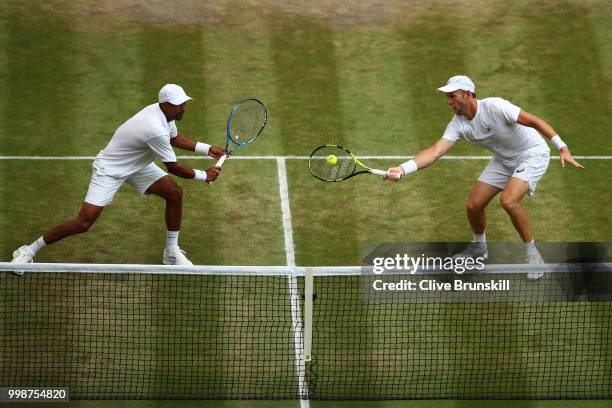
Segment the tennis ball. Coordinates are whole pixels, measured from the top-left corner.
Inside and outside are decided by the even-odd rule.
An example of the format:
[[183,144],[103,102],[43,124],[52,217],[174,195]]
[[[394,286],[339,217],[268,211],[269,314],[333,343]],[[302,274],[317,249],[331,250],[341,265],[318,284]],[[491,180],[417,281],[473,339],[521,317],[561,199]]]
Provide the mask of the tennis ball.
[[334,166],[337,162],[337,157],[334,155],[328,155],[327,158],[327,164],[331,166]]

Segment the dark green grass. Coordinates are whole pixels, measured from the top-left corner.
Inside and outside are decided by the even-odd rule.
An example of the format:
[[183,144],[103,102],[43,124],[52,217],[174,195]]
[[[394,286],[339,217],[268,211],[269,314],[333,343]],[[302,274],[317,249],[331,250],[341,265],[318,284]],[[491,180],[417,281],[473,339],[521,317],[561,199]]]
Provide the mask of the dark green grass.
[[[0,47],[5,51],[0,62],[0,155],[96,155],[121,123],[145,105],[155,101],[158,89],[166,82],[180,83],[194,99],[178,128],[186,134],[216,144],[223,144],[226,117],[232,101],[245,96],[258,96],[268,104],[271,119],[262,139],[239,154],[306,155],[318,144],[330,142],[344,144],[359,155],[411,155],[438,139],[451,116],[443,96],[433,91],[453,74],[466,73],[476,81],[479,97],[502,96],[549,121],[570,145],[574,154],[612,155],[607,120],[611,115],[612,7],[605,1],[520,2],[488,1],[475,10],[445,2],[398,5],[390,1],[391,16],[375,9],[381,19],[358,18],[359,8],[289,8],[280,3],[266,8],[206,3],[206,17],[175,21],[172,13],[157,21],[131,4],[107,13],[111,2],[10,1],[0,5]],[[445,161],[394,186],[366,176],[336,185],[320,183],[307,174],[304,161],[287,161],[297,263],[301,265],[357,265],[362,244],[383,241],[459,241],[471,239],[463,205],[471,185],[486,163],[482,161]],[[209,186],[180,180],[186,192],[181,244],[197,264],[285,264],[275,161],[228,162],[219,183]],[[0,195],[0,257],[6,260],[17,246],[34,240],[50,225],[76,215],[90,177],[90,162],[1,161]],[[587,170],[561,169],[553,161],[534,198],[525,201],[537,241],[609,241],[612,237],[609,182],[610,161],[586,161]],[[142,199],[125,186],[89,234],[58,243],[41,252],[37,261],[76,262],[159,263],[164,238],[163,203],[157,198]],[[491,240],[517,242],[519,238],[496,200],[490,205],[487,234]],[[450,154],[481,155],[485,152],[459,142]],[[417,406],[475,406],[468,402],[422,402]],[[355,322],[365,339],[373,341],[367,322]],[[311,403],[315,406],[366,406],[360,403]],[[130,406],[174,406],[164,402],[125,403]],[[416,406],[401,401],[367,406]],[[396,165],[396,161],[368,161],[378,167]],[[512,406],[549,406],[539,402],[520,402]],[[106,406],[103,402],[82,403],[73,406]],[[186,162],[199,167],[211,162]],[[295,400],[277,406],[297,406]],[[529,372],[529,366],[520,365],[521,373]]]

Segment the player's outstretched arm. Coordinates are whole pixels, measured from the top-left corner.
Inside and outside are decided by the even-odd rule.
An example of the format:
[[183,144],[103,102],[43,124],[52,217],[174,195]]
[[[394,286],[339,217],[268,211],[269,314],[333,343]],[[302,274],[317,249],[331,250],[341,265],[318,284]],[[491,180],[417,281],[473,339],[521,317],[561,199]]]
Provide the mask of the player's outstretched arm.
[[584,168],[584,166],[575,160],[566,144],[561,139],[554,129],[545,121],[537,116],[523,110],[521,110],[518,117],[517,122],[522,125],[534,128],[541,134],[548,138],[555,147],[559,150],[561,164],[564,168],[566,161],[577,168]]
[[178,135],[171,139],[170,144],[175,147],[183,150],[196,152],[205,155],[207,155],[215,159],[219,159],[225,152],[223,148],[214,146],[201,142],[197,142],[179,133]]
[[164,162],[168,172],[182,178],[189,179],[193,179],[203,181],[205,181],[209,183],[215,181],[219,174],[221,169],[216,167],[212,167],[204,171],[190,168],[178,162]]
[[415,156],[414,159],[408,161],[396,167],[392,167],[387,170],[390,175],[395,175],[395,177],[385,177],[386,180],[393,181],[398,181],[397,175],[401,177],[429,166],[449,151],[448,150],[453,146],[455,142],[447,139],[441,138],[430,147],[422,151]]

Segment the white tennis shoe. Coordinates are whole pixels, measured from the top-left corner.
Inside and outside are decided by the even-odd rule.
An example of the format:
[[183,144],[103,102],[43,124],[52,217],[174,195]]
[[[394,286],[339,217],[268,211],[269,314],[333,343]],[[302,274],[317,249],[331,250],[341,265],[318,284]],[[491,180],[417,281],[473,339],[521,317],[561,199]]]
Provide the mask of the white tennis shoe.
[[176,249],[171,250],[165,249],[163,255],[163,265],[184,265],[191,266],[194,264],[185,256],[186,252],[177,247]]
[[[525,263],[530,264],[543,264],[545,263],[541,255],[534,245],[527,250],[525,258]],[[534,271],[527,274],[527,279],[533,281],[534,281],[540,278],[545,274],[541,271]]]
[[[13,252],[13,259],[10,263],[16,263],[20,264],[25,263],[33,263],[34,253],[29,249],[28,245],[24,245],[19,248]],[[24,275],[25,271],[13,271],[13,273],[20,276]]]
[[456,259],[461,258],[470,258],[474,259],[479,258],[483,258],[485,261],[488,257],[488,251],[486,242],[471,242],[463,251],[452,256]]

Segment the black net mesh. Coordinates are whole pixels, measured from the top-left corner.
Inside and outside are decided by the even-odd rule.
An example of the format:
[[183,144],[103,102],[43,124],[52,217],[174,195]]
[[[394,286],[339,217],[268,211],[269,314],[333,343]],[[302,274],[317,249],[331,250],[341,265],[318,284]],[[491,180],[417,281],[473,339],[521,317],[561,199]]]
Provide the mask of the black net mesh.
[[367,278],[356,275],[315,277],[313,309],[312,361],[301,365],[295,362],[301,350],[302,317],[296,315],[296,305],[303,311],[303,277],[117,274],[101,273],[26,273],[22,278],[6,273],[0,274],[0,387],[13,386],[69,387],[72,399],[287,399],[306,397],[313,399],[552,398],[612,398],[612,301],[604,294],[592,293],[590,288],[609,284],[610,273],[579,275],[549,273],[534,283],[519,275],[489,277],[485,280],[511,280],[512,290],[498,292],[490,298],[431,291],[421,295],[409,295],[404,291],[393,291],[382,296],[373,295]]

